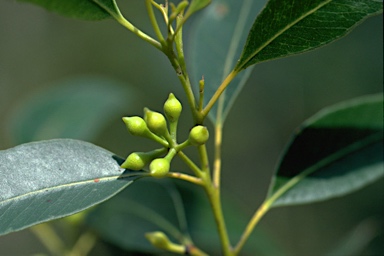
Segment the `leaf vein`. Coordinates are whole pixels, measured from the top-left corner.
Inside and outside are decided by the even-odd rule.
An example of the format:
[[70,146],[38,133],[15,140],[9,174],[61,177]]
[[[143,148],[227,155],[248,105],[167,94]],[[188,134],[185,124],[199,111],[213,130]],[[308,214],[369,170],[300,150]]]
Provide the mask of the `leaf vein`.
[[242,70],[245,65],[261,51],[270,44],[276,39],[296,24],[315,12],[319,9],[333,1],[331,0],[327,0],[320,4],[316,7],[308,11],[293,21],[283,28],[268,40],[258,48],[247,58],[241,63],[243,64],[239,66],[235,69],[238,71]]

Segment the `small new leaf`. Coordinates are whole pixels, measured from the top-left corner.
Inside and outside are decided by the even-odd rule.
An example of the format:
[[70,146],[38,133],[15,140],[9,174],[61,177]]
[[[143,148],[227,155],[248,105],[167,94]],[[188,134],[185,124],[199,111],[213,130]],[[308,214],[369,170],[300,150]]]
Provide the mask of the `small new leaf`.
[[210,4],[211,0],[192,0],[186,13],[185,16],[186,19],[190,17],[191,15],[200,10],[204,8]]

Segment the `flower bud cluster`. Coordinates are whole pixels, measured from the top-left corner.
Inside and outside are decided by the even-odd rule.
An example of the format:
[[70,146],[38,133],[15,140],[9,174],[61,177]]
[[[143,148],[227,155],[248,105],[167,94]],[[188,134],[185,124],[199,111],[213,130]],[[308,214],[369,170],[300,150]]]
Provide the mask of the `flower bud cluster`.
[[206,127],[199,125],[192,128],[190,132],[189,137],[186,141],[179,145],[177,142],[177,126],[180,115],[182,111],[182,106],[179,100],[171,93],[164,104],[164,115],[158,112],[152,111],[147,108],[144,109],[144,118],[138,116],[126,117],[122,118],[128,130],[132,135],[148,138],[162,145],[162,148],[147,152],[134,152],[129,155],[120,167],[136,171],[142,170],[149,164],[149,172],[151,176],[158,178],[164,177],[168,174],[173,157],[186,146],[190,145],[199,146],[205,144],[209,138],[209,134]]

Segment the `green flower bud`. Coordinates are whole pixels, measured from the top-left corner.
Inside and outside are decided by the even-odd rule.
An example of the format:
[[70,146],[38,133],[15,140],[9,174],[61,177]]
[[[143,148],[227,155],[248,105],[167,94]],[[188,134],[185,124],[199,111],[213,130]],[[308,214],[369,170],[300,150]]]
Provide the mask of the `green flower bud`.
[[194,127],[193,127],[189,135],[189,141],[192,145],[196,146],[205,144],[209,138],[209,134],[208,129],[204,126],[199,125]]
[[163,158],[159,158],[155,159],[151,162],[149,167],[151,175],[156,178],[161,178],[168,174],[170,167],[170,163],[167,159]]
[[138,170],[142,170],[145,166],[151,159],[150,156],[144,153],[140,152],[134,152],[130,154],[125,161],[121,166],[123,168],[138,171]]
[[174,95],[175,94],[170,93],[168,98],[164,105],[164,112],[166,117],[170,122],[174,122],[177,121],[180,115],[182,110],[182,106],[180,102]]
[[137,136],[145,136],[148,132],[148,128],[146,123],[143,118],[142,118],[138,116],[133,116],[131,117],[124,117],[122,118],[124,123],[125,123],[128,130],[132,135]]
[[158,231],[154,232],[146,233],[145,236],[150,243],[156,248],[168,251],[173,252],[177,254],[185,254],[186,250],[186,249],[184,245],[172,243],[167,236],[167,235],[160,231]]
[[158,231],[156,232],[146,233],[145,236],[153,246],[159,249],[167,250],[167,249],[171,243],[167,236],[162,232]]
[[[137,136],[145,137],[155,141],[159,143],[165,147],[168,147],[168,142],[162,138],[156,135],[148,129],[148,127],[146,122],[143,118],[136,116],[132,116],[134,117],[124,117],[122,118],[128,130],[132,135]],[[166,119],[163,116],[164,120]]]
[[156,134],[160,136],[164,136],[167,132],[167,123],[164,116],[160,113],[148,110],[146,113],[146,120],[149,130]]
[[154,159],[163,155],[167,152],[167,148],[160,148],[162,149],[157,149],[147,152],[134,152],[129,155],[125,161],[121,166],[123,168],[133,170],[142,170],[145,166],[147,164]]
[[143,113],[144,111],[144,116],[143,116],[145,121],[146,123],[148,119],[148,115],[147,114],[152,111],[148,108],[146,106],[143,110],[144,110]]

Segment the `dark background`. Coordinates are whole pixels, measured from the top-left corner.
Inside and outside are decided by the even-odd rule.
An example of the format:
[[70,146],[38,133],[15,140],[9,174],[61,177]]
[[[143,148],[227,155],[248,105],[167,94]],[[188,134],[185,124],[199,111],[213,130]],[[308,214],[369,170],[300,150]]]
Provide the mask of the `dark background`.
[[[261,64],[256,67],[228,116],[224,130],[223,153],[223,180],[224,194],[236,199],[246,215],[250,216],[264,198],[276,161],[295,127],[322,108],[340,101],[368,94],[383,92],[383,39],[382,14],[366,21],[345,38],[313,52]],[[81,75],[93,75],[109,77],[136,88],[140,96],[137,105],[112,117],[94,143],[125,157],[132,149],[127,149],[127,141],[134,145],[135,150],[148,150],[148,146],[127,133],[121,119],[124,114],[141,115],[143,106],[159,111],[169,92],[174,92],[186,106],[186,101],[177,79],[166,58],[148,44],[144,43],[114,21],[89,22],[65,18],[29,4],[8,0],[0,2],[0,150],[15,146],[7,129],[7,123],[15,108],[29,95],[47,89],[60,80]],[[310,205],[273,209],[259,224],[291,255],[324,255],[338,245],[340,241],[358,227],[363,238],[372,231],[375,235],[362,254],[369,255],[382,255],[384,251],[380,247],[384,242],[384,198],[383,179],[365,188],[348,196]],[[28,230],[0,237],[0,255],[31,255],[45,250]],[[151,31],[143,1],[133,0],[122,4],[122,10],[130,20],[144,31]],[[189,114],[184,114],[181,132],[183,136],[192,124]]]

